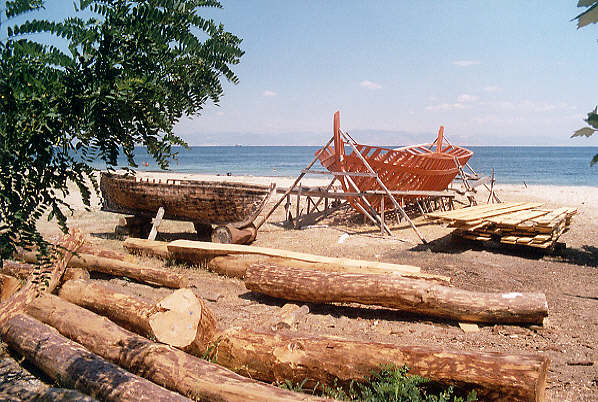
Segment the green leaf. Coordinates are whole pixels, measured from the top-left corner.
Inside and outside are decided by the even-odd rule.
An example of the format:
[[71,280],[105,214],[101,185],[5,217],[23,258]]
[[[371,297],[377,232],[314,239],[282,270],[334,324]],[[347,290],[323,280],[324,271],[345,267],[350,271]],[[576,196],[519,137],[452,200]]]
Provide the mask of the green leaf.
[[598,164],[598,154],[595,154],[590,163],[590,166],[592,166],[596,164],[597,162]]

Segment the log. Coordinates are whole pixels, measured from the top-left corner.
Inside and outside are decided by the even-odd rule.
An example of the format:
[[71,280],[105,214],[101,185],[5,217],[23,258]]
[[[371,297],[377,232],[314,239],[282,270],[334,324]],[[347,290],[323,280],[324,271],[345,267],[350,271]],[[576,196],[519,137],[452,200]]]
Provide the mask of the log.
[[[202,299],[198,299],[189,289],[181,289],[156,304],[150,303],[137,297],[118,292],[91,280],[67,281],[60,289],[59,296],[72,303],[93,311],[108,318],[126,328],[147,338],[154,339],[202,357],[215,338],[217,323],[213,314]],[[173,320],[175,326],[170,325]]]
[[[168,243],[129,238],[124,241],[123,245],[129,252],[157,257],[166,259],[173,258],[179,261],[202,266],[220,274],[232,277],[243,278],[247,267],[255,263],[270,264],[280,264],[300,268],[315,269],[330,272],[347,272],[381,274],[391,273],[407,277],[428,280],[442,284],[450,285],[450,277],[418,272],[405,272],[404,267],[413,271],[419,270],[419,267],[357,260],[341,259],[288,251],[256,247],[241,246],[244,253],[237,253],[239,249],[233,250],[232,255],[215,255],[209,252],[204,253],[201,248],[206,244],[214,243],[202,243],[197,250],[187,249],[170,253],[169,248],[174,242]],[[227,245],[215,245],[215,247],[223,246],[225,250]]]
[[[13,276],[19,279],[26,279],[35,271],[35,266],[31,264],[18,262],[15,261],[5,260],[3,266],[2,271],[7,275]],[[62,278],[62,282],[75,279],[89,279],[90,277],[89,273],[87,270],[80,268],[67,268]]]
[[45,267],[40,268],[40,271],[29,277],[27,282],[11,297],[4,301],[0,302],[0,330],[8,320],[21,312],[28,305],[43,292],[52,292],[56,287],[61,279],[68,264],[73,255],[84,242],[84,236],[79,232],[73,230],[59,241],[59,248],[55,248],[50,265]]
[[67,268],[64,275],[63,276],[63,282],[66,282],[70,280],[76,280],[80,279],[85,280],[90,279],[90,275],[88,271],[82,268]]
[[36,300],[26,309],[30,315],[54,327],[63,335],[81,344],[94,353],[136,374],[144,377],[193,399],[243,401],[271,401],[324,400],[307,395],[295,393],[243,377],[214,364],[163,344],[159,344],[137,335],[87,310],[72,304],[56,296],[46,294]]
[[236,228],[231,224],[226,224],[228,225],[219,226],[215,228],[211,235],[212,242],[227,244],[248,244],[254,241],[257,235],[257,230],[253,224],[241,229]]
[[4,351],[0,349],[0,401],[66,401],[89,402],[96,402],[96,399],[83,394],[75,390],[60,388],[51,388],[21,366],[9,355]]
[[112,250],[103,248],[93,243],[86,241],[79,250],[79,253],[95,255],[95,256],[126,261],[131,257],[126,254]]
[[[69,267],[88,269],[86,270],[90,271],[99,272],[115,276],[124,276],[138,281],[144,283],[172,288],[183,288],[188,286],[189,280],[183,275],[172,270],[140,266],[140,265],[124,261],[87,254],[79,254],[71,259],[69,263]],[[19,253],[19,257],[28,262],[35,262],[37,256],[32,253]]]
[[152,241],[145,239],[132,238],[128,238],[123,242],[123,246],[129,253],[167,259],[171,258],[171,257],[167,248],[167,242],[159,241]]
[[64,386],[76,388],[82,392],[103,400],[112,401],[188,401],[189,399],[165,389],[147,380],[132,374],[90,352],[83,347],[59,334],[56,330],[24,314],[20,314],[11,318],[3,329],[3,340],[12,348],[24,356],[51,378]]
[[378,305],[435,317],[463,322],[535,324],[542,325],[544,319],[548,314],[548,307],[545,295],[541,293],[486,293],[469,291],[440,285],[425,281],[390,275],[331,273],[280,266],[268,265],[252,265],[246,270],[245,285],[247,289],[274,297],[295,301],[320,303],[341,302],[354,302],[369,305]]
[[408,346],[343,340],[336,338],[314,337],[291,337],[278,333],[258,332],[237,328],[233,328],[220,333],[216,362],[240,374],[265,381],[289,381],[296,383],[308,379],[304,386],[309,389],[318,383],[333,386],[336,377],[343,384],[367,378],[383,364],[392,364],[398,367],[407,366],[410,374],[416,374],[436,382],[476,389],[482,400],[511,400],[540,401],[544,399],[549,359],[543,355],[456,351],[432,346]]
[[[271,382],[282,382],[287,379],[295,384],[307,379],[306,387],[313,387],[317,383],[333,386],[336,377],[344,384],[367,377],[383,364],[408,365],[411,373],[421,375],[440,383],[476,388],[487,397],[503,395],[515,399],[540,399],[544,392],[548,359],[540,355],[514,355],[495,353],[464,352],[425,346],[403,346],[317,337],[292,337],[270,332],[256,332],[245,329],[234,328],[209,335],[217,341],[217,353],[212,354],[217,363],[250,378]],[[59,295],[111,318],[117,318],[116,311],[120,311],[119,320],[127,320],[133,330],[143,335],[143,328],[136,324],[135,310],[149,310],[152,305],[134,297],[110,292],[101,293],[101,285],[88,286],[89,281],[65,284]],[[200,349],[191,350],[185,349],[191,353],[202,356],[204,352]],[[72,290],[84,286],[85,292]],[[99,298],[94,293],[103,294]],[[120,302],[129,299],[128,303]],[[118,306],[117,310],[110,306]]]
[[0,274],[0,302],[7,300],[15,294],[21,286],[21,282],[15,277],[3,274]]

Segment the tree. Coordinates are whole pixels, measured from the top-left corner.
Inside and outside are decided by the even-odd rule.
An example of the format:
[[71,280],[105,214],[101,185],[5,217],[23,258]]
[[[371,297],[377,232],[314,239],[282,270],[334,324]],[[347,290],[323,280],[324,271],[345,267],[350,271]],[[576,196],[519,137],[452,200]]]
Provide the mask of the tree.
[[[7,35],[0,45],[0,258],[8,258],[18,245],[27,248],[37,244],[43,252],[48,248],[36,228],[36,221],[49,212],[48,219],[56,219],[63,231],[67,230],[67,213],[73,210],[62,200],[69,192],[69,181],[78,185],[85,206],[89,206],[91,191],[98,191],[92,161],[103,160],[109,168],[116,167],[119,151],[126,155],[129,167],[135,167],[134,145],[144,145],[162,169],[175,154],[171,146],[187,144],[173,132],[174,125],[184,115],[198,115],[207,101],[218,103],[223,92],[222,78],[237,84],[238,79],[231,69],[244,53],[239,47],[241,39],[224,30],[223,26],[200,16],[198,12],[201,7],[222,7],[216,0],[80,0],[72,16],[63,21],[31,20],[6,29]],[[43,0],[6,1],[4,25],[15,17],[44,7]],[[29,35],[42,32],[67,40],[68,51],[33,41]],[[93,15],[84,20],[80,15]]]
[[[578,7],[584,7],[587,9],[573,19],[577,21],[577,27],[580,28],[590,24],[598,22],[598,0],[579,0]],[[571,138],[581,136],[589,137],[598,131],[598,107],[595,107],[595,109],[588,113],[587,119],[584,119],[588,126],[575,131]],[[598,162],[598,153],[592,159],[589,166],[592,166]]]

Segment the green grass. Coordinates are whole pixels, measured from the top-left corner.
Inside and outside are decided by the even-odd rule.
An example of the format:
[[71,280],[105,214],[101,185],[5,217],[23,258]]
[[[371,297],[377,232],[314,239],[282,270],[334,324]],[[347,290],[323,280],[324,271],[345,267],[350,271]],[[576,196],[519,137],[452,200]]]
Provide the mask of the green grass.
[[457,394],[452,386],[439,390],[438,385],[425,378],[415,375],[407,375],[409,369],[405,366],[398,368],[392,365],[381,367],[380,371],[373,373],[367,381],[363,382],[352,381],[348,387],[339,386],[337,379],[332,386],[318,384],[312,389],[304,389],[307,379],[302,382],[294,385],[287,380],[277,385],[283,388],[298,392],[305,392],[338,400],[351,401],[384,402],[389,401],[396,402],[401,401],[416,402],[420,401],[431,402],[468,402],[477,400],[477,394],[473,391],[466,395]]

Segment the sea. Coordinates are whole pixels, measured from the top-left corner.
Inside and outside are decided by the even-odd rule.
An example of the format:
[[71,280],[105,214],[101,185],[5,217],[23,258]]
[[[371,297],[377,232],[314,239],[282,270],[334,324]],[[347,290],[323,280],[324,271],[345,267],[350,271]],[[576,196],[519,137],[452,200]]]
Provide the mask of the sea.
[[[532,184],[570,186],[598,186],[598,164],[590,168],[590,162],[593,156],[598,153],[598,147],[560,147],[548,146],[528,147],[506,146],[473,146],[467,147],[475,153],[468,164],[480,175],[490,175],[494,172],[497,183],[516,184]],[[181,147],[175,149],[178,153],[176,159],[170,162],[169,171],[173,172],[221,175],[243,175],[247,176],[296,177],[313,160],[315,152],[320,148],[315,146],[192,146],[187,149]],[[137,147],[134,152],[139,171],[160,171],[158,167],[143,147]],[[95,167],[101,169],[106,167],[100,163],[96,163]],[[126,162],[123,157],[119,162],[123,167]],[[316,162],[315,168],[320,165]],[[399,146],[388,146],[394,148]]]

